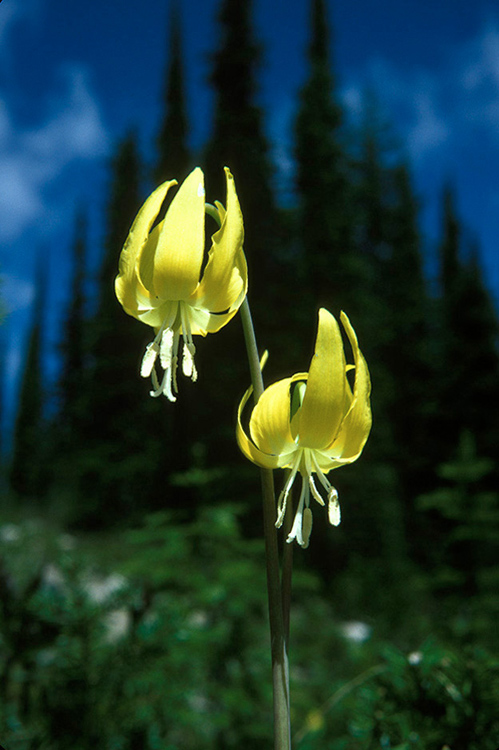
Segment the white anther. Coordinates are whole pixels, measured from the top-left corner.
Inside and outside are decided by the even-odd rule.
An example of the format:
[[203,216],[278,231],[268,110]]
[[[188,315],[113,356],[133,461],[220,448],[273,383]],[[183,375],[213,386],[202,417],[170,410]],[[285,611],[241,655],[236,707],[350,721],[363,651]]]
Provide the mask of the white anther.
[[158,355],[159,351],[159,346],[156,340],[147,345],[142,361],[141,366],[140,373],[142,377],[149,377],[153,371],[154,365]]
[[183,352],[182,369],[185,376],[191,378],[194,383],[197,379],[197,372],[194,361],[195,346],[193,344],[185,343],[184,341]]
[[341,519],[341,515],[338,494],[337,490],[332,486],[328,496],[328,516],[330,524],[334,526],[339,526]]
[[166,328],[163,332],[161,338],[160,352],[160,356],[161,366],[166,370],[172,367],[172,355],[174,340],[174,331],[170,328]]

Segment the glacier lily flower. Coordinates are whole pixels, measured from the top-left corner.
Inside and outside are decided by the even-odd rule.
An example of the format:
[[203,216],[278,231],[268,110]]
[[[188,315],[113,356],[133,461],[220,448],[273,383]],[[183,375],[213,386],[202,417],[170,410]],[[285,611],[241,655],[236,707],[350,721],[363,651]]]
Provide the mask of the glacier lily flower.
[[[371,429],[370,378],[366,362],[359,348],[356,335],[347,316],[341,312],[341,320],[352,349],[354,365],[346,364],[340,327],[332,314],[322,308],[319,312],[319,320],[315,351],[308,373],[302,372],[277,382],[265,389],[249,417],[249,437],[242,426],[242,412],[252,392],[249,388],[239,405],[237,431],[238,444],[247,458],[256,464],[267,469],[288,468],[290,472],[278,500],[277,528],[282,525],[290,492],[298,472],[302,477],[302,486],[294,521],[286,542],[296,541],[304,548],[308,546],[312,523],[312,512],[310,508],[310,494],[319,504],[324,505],[324,500],[317,486],[315,476],[324,490],[328,503],[329,522],[336,527],[340,522],[340,511],[337,492],[326,476],[329,471],[354,461],[360,456]],[[349,374],[354,385],[350,385]]]
[[[154,226],[167,193],[178,181],[166,181],[152,193],[137,214],[121,253],[115,288],[117,297],[126,312],[154,329],[155,337],[147,347],[141,364],[141,376],[152,376],[153,388],[151,395],[155,397],[163,394],[171,401],[176,401],[177,383],[176,376],[180,338],[183,338],[182,368],[185,375],[195,381],[197,373],[194,361],[195,347],[192,336],[218,332],[236,314],[245,297],[247,289],[247,268],[243,248],[243,220],[232,173],[225,167],[227,193],[226,208],[217,201],[214,206],[205,203],[204,175],[200,168],[195,168],[183,182],[171,203],[163,220]],[[205,213],[214,217],[220,227],[212,236],[211,250],[205,260]],[[157,359],[164,372],[160,381],[156,371]]]

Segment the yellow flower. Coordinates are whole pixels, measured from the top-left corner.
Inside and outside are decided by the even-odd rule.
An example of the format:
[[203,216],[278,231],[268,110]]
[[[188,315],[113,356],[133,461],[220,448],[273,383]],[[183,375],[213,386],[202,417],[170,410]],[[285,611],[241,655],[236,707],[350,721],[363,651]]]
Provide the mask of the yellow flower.
[[[217,201],[214,206],[205,203],[204,176],[201,168],[195,168],[185,180],[174,197],[163,220],[153,227],[167,193],[178,181],[172,180],[164,183],[153,192],[138,212],[121,253],[118,275],[114,284],[117,298],[127,313],[155,329],[155,338],[147,347],[141,364],[141,376],[152,376],[153,386],[152,396],[166,395],[171,402],[176,400],[177,385],[176,376],[180,337],[183,337],[183,373],[194,381],[198,378],[194,362],[195,347],[192,336],[218,332],[237,312],[247,292],[247,268],[243,248],[243,220],[232,174],[225,168],[227,191],[226,209]],[[210,213],[221,227],[212,236],[212,243],[205,267],[205,213]],[[155,368],[157,358],[164,372],[160,383]]]
[[240,404],[238,414],[237,437],[240,448],[247,458],[265,469],[288,468],[290,473],[278,501],[277,527],[282,526],[288,497],[298,471],[302,476],[302,488],[292,528],[286,541],[291,542],[295,539],[303,547],[307,547],[312,525],[312,513],[310,507],[310,494],[323,506],[324,501],[316,486],[315,474],[327,494],[329,522],[336,527],[340,522],[340,512],[337,492],[325,476],[330,470],[355,461],[361,453],[371,429],[370,380],[366,362],[359,348],[356,335],[346,315],[341,312],[341,320],[352,348],[354,365],[346,364],[340,328],[334,316],[322,308],[319,312],[319,323],[314,355],[308,373],[299,373],[275,383],[265,390],[252,412],[249,423],[250,438],[244,431],[241,421],[242,412],[252,392],[252,387],[247,391]]

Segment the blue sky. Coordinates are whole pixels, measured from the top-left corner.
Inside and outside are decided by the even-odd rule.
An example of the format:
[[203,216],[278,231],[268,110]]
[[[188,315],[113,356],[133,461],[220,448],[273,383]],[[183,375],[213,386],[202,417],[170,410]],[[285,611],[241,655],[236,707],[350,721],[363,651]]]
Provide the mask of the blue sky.
[[[21,367],[24,339],[33,298],[33,273],[36,252],[44,252],[51,278],[49,318],[53,337],[64,307],[70,271],[68,257],[76,208],[84,202],[89,212],[90,239],[95,259],[102,234],[102,216],[108,178],[107,164],[117,137],[135,127],[145,156],[151,160],[160,111],[167,47],[168,0],[149,0],[138,8],[136,0],[91,0],[75,3],[61,0],[0,0],[0,269],[3,279],[1,290],[7,312],[2,331],[8,393]],[[439,226],[439,199],[445,179],[456,185],[458,209],[471,235],[480,243],[489,286],[499,300],[499,35],[499,9],[493,0],[354,0],[329,2],[338,90],[350,119],[358,118],[366,86],[376,91],[381,108],[410,159],[421,202],[421,218],[429,246],[436,238]],[[260,93],[280,185],[289,186],[292,173],[290,139],[297,93],[304,79],[308,23],[308,0],[255,0],[254,26],[263,48]],[[192,146],[199,149],[209,130],[211,95],[206,83],[210,68],[210,55],[216,47],[218,0],[183,0],[181,4]]]

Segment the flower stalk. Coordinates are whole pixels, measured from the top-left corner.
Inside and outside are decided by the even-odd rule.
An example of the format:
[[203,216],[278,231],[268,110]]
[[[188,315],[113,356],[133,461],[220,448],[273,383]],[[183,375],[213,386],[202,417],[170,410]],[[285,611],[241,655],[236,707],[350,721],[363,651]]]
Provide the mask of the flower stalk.
[[[289,672],[287,648],[289,629],[289,609],[291,574],[291,557],[287,555],[287,563],[283,570],[283,587],[281,584],[277,532],[275,525],[276,509],[273,475],[272,469],[260,468],[262,491],[268,598],[273,685],[274,735],[274,750],[291,750],[290,706],[289,687]],[[240,307],[240,313],[247,352],[255,405],[264,391],[264,387],[252,318],[247,297]]]

